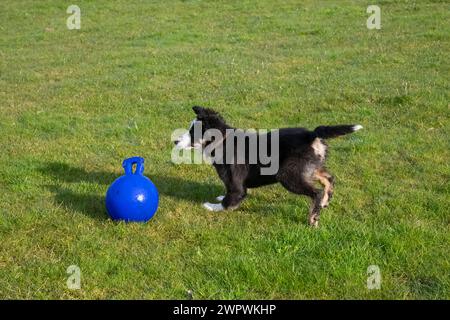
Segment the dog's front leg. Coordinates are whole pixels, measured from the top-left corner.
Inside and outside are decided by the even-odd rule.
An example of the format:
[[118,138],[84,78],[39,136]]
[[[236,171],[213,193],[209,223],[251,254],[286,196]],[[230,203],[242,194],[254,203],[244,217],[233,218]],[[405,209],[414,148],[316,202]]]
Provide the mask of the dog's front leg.
[[232,210],[238,207],[241,202],[245,197],[247,192],[246,188],[243,183],[245,174],[244,176],[241,169],[246,167],[236,167],[235,166],[233,170],[229,170],[227,166],[215,165],[217,171],[226,188],[226,195],[217,197],[216,200],[221,202],[216,204],[207,202],[202,205],[206,208],[211,211],[219,211],[231,209]]
[[221,211],[230,209],[232,210],[237,208],[245,197],[247,195],[246,194],[245,190],[237,189],[236,190],[232,190],[228,191],[226,195],[217,197],[216,199],[222,202],[216,204],[207,202],[202,205],[207,209],[211,211]]
[[218,204],[212,203],[207,202],[203,204],[203,207],[210,211],[223,211],[225,209],[222,204],[223,203],[216,203]]
[[239,207],[240,204],[245,197],[246,195],[245,191],[241,190],[237,190],[230,192],[226,195],[222,201],[222,204],[224,208],[228,209],[233,210]]

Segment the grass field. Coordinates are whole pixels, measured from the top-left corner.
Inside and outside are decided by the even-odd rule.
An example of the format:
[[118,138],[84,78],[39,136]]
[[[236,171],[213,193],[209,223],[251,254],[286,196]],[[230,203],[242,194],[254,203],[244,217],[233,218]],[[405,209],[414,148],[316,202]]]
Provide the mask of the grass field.
[[[0,1],[0,298],[74,299],[185,298],[191,289],[194,299],[255,299],[259,298],[302,299],[423,299],[450,298],[449,77],[450,4],[446,0],[308,1],[81,1]],[[360,123],[365,129],[355,134],[329,141],[331,151],[328,166],[336,178],[336,192],[329,208],[323,211],[319,230],[307,226],[308,199],[289,194],[280,185],[254,190],[240,209],[229,213],[209,213],[200,205],[223,193],[222,185],[209,165],[176,165],[171,162],[171,131],[189,126],[193,104],[215,107],[234,126],[245,128],[314,127],[325,124]],[[147,159],[145,172],[160,190],[160,206],[154,219],[146,224],[115,223],[107,219],[103,197],[109,184],[122,173],[121,160],[137,154]],[[382,14],[382,30],[367,30],[367,5],[379,4]],[[66,29],[67,7],[73,3],[81,7],[81,30]],[[378,265],[382,275],[381,290],[369,290],[366,285],[369,265]],[[66,284],[70,264],[81,268],[81,290],[69,290]]]

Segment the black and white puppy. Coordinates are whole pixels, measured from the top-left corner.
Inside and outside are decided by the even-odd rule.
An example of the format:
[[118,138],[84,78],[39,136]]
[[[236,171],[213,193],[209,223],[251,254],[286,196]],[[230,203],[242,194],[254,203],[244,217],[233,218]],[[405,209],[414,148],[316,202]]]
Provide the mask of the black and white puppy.
[[[256,163],[248,161],[250,157],[248,143],[246,141],[244,151],[234,148],[230,153],[245,152],[244,157],[246,161],[238,163],[234,162],[212,163],[225,186],[226,195],[217,197],[218,204],[205,203],[204,207],[212,211],[218,211],[237,208],[246,196],[248,188],[254,188],[279,182],[284,187],[291,192],[308,196],[312,199],[308,220],[311,225],[318,226],[320,210],[328,206],[333,193],[333,177],[324,166],[327,155],[327,145],[323,139],[332,138],[351,133],[361,129],[362,125],[338,125],[336,126],[320,126],[312,131],[302,128],[284,128],[278,130],[278,151],[272,155],[278,156],[278,170],[272,174],[261,174],[261,169],[267,167],[267,163],[261,163],[258,155]],[[196,106],[192,108],[196,114],[196,118],[192,122],[188,132],[175,141],[177,148],[193,148],[204,149],[213,144],[225,159],[227,153],[228,131],[233,128],[228,125],[218,113],[211,109]],[[223,138],[217,141],[210,139],[205,139],[203,134],[210,129],[218,130],[223,134]],[[270,137],[273,132],[267,132],[264,142],[267,141],[269,153],[274,149]],[[198,137],[194,134],[194,126],[201,122],[202,135]],[[261,135],[255,132],[256,138],[261,140]],[[321,184],[322,188],[316,186]]]

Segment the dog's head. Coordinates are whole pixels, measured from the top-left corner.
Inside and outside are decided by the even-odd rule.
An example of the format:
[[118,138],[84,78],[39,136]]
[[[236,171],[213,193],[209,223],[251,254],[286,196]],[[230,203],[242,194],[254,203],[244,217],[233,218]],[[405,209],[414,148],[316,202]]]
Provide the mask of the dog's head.
[[215,111],[211,109],[198,106],[195,106],[192,108],[196,115],[196,118],[192,121],[190,126],[187,132],[174,141],[176,146],[181,149],[187,149],[191,148],[202,149],[211,142],[207,139],[205,139],[205,132],[210,129],[216,129],[224,132],[227,127],[222,117]]

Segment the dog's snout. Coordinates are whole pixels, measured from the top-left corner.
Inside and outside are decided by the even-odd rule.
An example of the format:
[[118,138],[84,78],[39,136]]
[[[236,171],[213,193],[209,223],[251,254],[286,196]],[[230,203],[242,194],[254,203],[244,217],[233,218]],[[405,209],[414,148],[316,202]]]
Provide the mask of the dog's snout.
[[174,143],[176,147],[182,149],[191,147],[190,146],[191,142],[191,138],[189,133],[186,133],[176,138],[174,138]]

